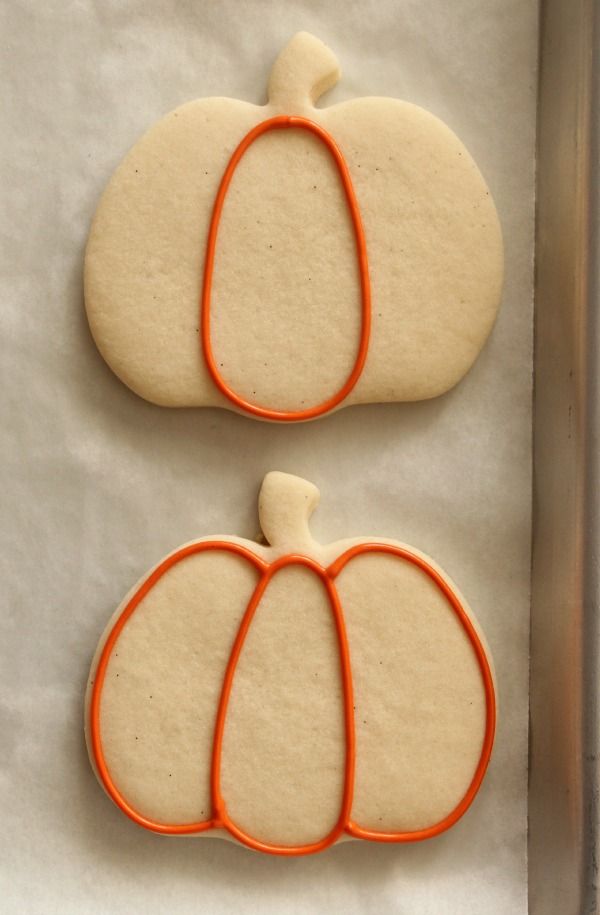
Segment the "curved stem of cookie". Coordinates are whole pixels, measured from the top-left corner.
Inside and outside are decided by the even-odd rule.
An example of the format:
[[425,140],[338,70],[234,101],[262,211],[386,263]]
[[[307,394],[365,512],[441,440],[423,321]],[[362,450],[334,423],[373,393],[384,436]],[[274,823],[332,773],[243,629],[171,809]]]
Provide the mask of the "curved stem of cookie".
[[316,102],[319,97],[338,82],[341,74],[337,59],[331,50],[321,41],[307,32],[298,32],[282,50],[276,60],[271,71],[268,89],[269,103],[282,109],[284,113],[293,114]]
[[258,504],[261,527],[264,534],[271,546],[289,552],[302,551],[308,549],[314,542],[310,532],[308,522],[319,501],[320,495],[316,486],[301,478],[280,472],[270,472],[265,477],[260,491]]

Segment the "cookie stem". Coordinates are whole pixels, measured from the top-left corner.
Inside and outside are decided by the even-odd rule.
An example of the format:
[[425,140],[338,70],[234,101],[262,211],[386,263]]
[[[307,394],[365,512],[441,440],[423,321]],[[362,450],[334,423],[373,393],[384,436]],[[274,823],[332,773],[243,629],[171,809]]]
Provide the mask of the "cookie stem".
[[319,491],[313,484],[301,478],[280,472],[270,472],[265,476],[259,495],[259,518],[264,535],[273,547],[280,548],[290,552],[303,550],[309,547],[313,542],[308,523],[310,517],[318,504],[320,496]]
[[337,59],[331,50],[321,41],[307,32],[298,32],[281,51],[272,68],[268,88],[269,103],[280,108],[285,114],[293,114],[313,105],[322,94],[336,84],[341,74]]

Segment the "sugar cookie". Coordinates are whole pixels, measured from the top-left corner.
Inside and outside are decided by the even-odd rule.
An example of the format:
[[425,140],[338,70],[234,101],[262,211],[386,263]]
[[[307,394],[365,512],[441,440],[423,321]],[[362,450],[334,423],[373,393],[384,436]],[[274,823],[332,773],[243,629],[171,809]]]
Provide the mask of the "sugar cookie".
[[392,540],[348,539],[321,546],[312,538],[307,522],[319,499],[318,489],[302,479],[273,471],[266,476],[259,496],[259,514],[267,545],[228,536],[195,541],[171,553],[134,587],[109,622],[93,660],[86,700],[86,734],[91,761],[102,786],[121,809],[139,825],[166,835],[214,835],[233,838],[252,848],[277,854],[298,855],[320,851],[337,841],[352,838],[391,842],[417,841],[437,835],[454,824],[471,803],[483,779],[492,748],[496,716],[493,674],[485,641],[467,605],[447,576],[425,554]]
[[281,52],[271,72],[266,106],[225,98],[199,99],[174,110],[149,130],[125,157],[103,194],[93,222],[85,257],[85,298],[90,327],[101,354],[121,380],[145,399],[167,406],[221,406],[265,420],[290,422],[312,419],[355,403],[428,399],[449,390],[468,371],[490,332],[500,302],[503,262],[501,233],[494,204],[477,166],[455,134],[437,118],[417,106],[390,98],[358,98],[328,107],[315,108],[316,100],[340,78],[334,54],[315,37],[299,32]]

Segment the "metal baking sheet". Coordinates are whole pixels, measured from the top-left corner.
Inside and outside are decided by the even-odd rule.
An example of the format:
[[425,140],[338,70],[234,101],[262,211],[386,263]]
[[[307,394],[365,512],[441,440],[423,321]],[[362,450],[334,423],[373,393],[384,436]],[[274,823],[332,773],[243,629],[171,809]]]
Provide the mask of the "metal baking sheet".
[[598,911],[598,790],[599,586],[600,526],[598,477],[600,413],[598,364],[599,354],[600,256],[598,167],[600,163],[600,4],[595,0],[543,0],[541,12],[537,193],[534,452],[529,831],[529,895],[531,915],[589,915]]

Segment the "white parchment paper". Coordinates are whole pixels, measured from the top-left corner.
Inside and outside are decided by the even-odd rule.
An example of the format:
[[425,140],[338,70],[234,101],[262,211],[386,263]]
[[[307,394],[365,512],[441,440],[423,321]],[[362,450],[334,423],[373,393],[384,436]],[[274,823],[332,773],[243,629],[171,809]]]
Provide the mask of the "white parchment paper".
[[[536,3],[531,0],[406,0],[277,3],[227,0],[2,0],[2,129],[0,139],[6,205],[2,208],[2,424],[0,777],[1,781],[0,908],[5,915],[92,913],[400,913],[404,915],[517,915],[526,911],[526,807],[530,490],[533,181],[535,113]],[[424,105],[449,123],[474,155],[497,200],[506,240],[506,285],[502,311],[489,343],[469,376],[449,395],[423,404],[355,407],[319,422],[289,428],[261,424],[220,410],[165,410],[140,401],[109,372],[91,342],[82,305],[82,258],[88,227],[102,188],[126,150],[152,122],[180,103],[201,95],[226,95],[262,103],[271,62],[285,41],[298,29],[310,30],[333,47],[345,75],[326,103],[358,95],[393,95]],[[350,843],[314,857],[289,860],[263,856],[218,840],[165,839],[136,828],[107,800],[89,768],[82,733],[83,691],[95,644],[116,604],[145,570],[178,544],[204,534],[233,533],[252,538],[257,533],[256,494],[262,475],[272,468],[304,475],[320,487],[323,499],[312,528],[321,540],[373,534],[401,539],[429,552],[458,583],[479,617],[494,652],[499,685],[500,721],[490,773],[473,807],[453,830],[427,843],[404,847]]]

